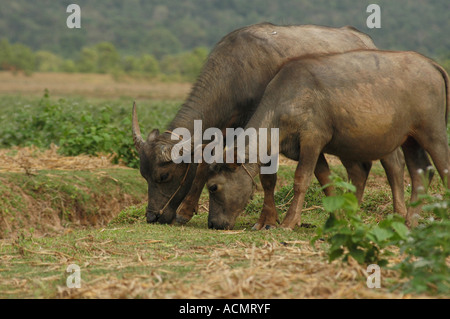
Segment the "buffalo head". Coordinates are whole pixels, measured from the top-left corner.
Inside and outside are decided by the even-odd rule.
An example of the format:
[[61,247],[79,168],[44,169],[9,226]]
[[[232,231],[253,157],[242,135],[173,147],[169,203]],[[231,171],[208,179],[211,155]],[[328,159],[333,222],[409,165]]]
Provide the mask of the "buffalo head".
[[255,183],[243,164],[238,164],[234,163],[230,164],[222,163],[224,164],[211,164],[207,185],[210,197],[209,206],[208,227],[215,229],[231,229],[234,227],[236,220],[239,215],[245,208],[248,202],[253,195]]
[[142,138],[137,117],[136,104],[133,107],[132,122],[133,140],[140,159],[140,173],[146,180],[148,184],[148,204],[146,212],[147,222],[150,223],[156,222],[168,224],[174,222],[177,208],[185,197],[191,187],[196,171],[195,164],[188,164],[184,163],[176,164],[171,160],[171,151],[173,146],[176,141],[172,141],[170,134],[160,134],[157,129],[153,130],[148,136],[146,140]]

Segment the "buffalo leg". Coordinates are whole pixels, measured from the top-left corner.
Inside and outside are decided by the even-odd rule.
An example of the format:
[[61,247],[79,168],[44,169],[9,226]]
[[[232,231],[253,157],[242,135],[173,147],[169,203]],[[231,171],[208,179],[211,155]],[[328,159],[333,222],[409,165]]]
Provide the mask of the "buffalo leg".
[[424,127],[422,132],[418,132],[416,139],[421,148],[428,152],[446,188],[450,188],[450,151],[448,143],[448,137],[446,131],[446,126],[443,121],[436,123],[429,123]]
[[[264,199],[263,208],[259,219],[252,229],[256,230],[265,229],[270,229],[276,227],[276,224],[278,217],[275,204],[274,194],[277,178],[277,174],[260,174],[260,178],[264,193]],[[314,173],[322,187],[331,183],[330,177],[330,170],[323,153],[321,153],[318,159]],[[325,196],[330,196],[334,195],[334,188],[330,186],[324,189]]]
[[[394,212],[395,212],[405,217],[407,216],[407,209],[405,204],[404,191],[404,173],[405,159],[399,147],[397,150],[381,159],[381,163],[386,173],[392,191],[393,197]],[[415,171],[413,172],[415,175],[418,169],[422,169],[423,172],[427,172],[428,185],[431,183],[434,173],[428,169],[432,165],[424,149],[422,148],[416,143],[412,150],[413,154],[414,162],[409,164],[414,167]],[[414,177],[416,185],[421,185],[417,183],[417,177]],[[419,181],[424,182],[423,178],[421,175]],[[417,199],[418,193],[413,196]],[[417,192],[417,187],[415,189]]]
[[257,223],[253,227],[254,230],[267,229],[275,228],[278,217],[275,205],[274,194],[277,178],[277,173],[273,174],[260,174],[260,178],[261,182],[264,192],[264,199],[263,208],[259,219]]
[[[420,159],[423,154],[422,150],[420,146],[413,138],[409,138],[402,146],[405,157],[406,164],[410,175],[411,181],[411,193],[410,204],[415,202],[418,200],[419,194],[424,193],[424,180],[423,176],[419,172],[419,170],[422,169]],[[406,219],[406,223],[408,227],[413,227],[417,226],[418,217],[421,209],[419,205],[415,207],[410,206],[407,211]]]
[[439,145],[433,145],[433,148],[428,151],[433,160],[436,167],[442,180],[444,185],[447,189],[450,188],[450,150],[448,150],[448,146],[446,142],[445,144]]
[[198,165],[195,177],[190,190],[178,208],[176,212],[176,222],[181,224],[185,224],[192,218],[194,214],[198,209],[198,204],[202,191],[207,179],[208,171],[208,165],[203,162]]
[[405,159],[399,147],[395,151],[381,159],[380,161],[386,173],[389,184],[392,192],[394,212],[395,212],[406,218],[407,210],[405,202],[404,191],[404,173]]
[[[372,166],[372,162],[364,162],[349,160],[345,160],[341,159],[342,163],[346,169],[349,180],[351,181],[356,188],[356,196],[359,203],[361,203],[367,179],[370,172]],[[323,154],[323,152],[319,157],[315,172],[316,177],[321,185],[322,186],[332,183],[329,177],[330,173],[329,167]],[[333,186],[328,186],[324,191],[326,196],[333,196],[335,192]]]
[[[424,174],[423,166],[427,160],[424,149],[429,153],[437,169],[445,187],[450,188],[450,151],[448,144],[445,128],[443,126],[440,131],[438,125],[431,125],[422,132],[418,132],[417,136],[417,140],[410,138],[402,146],[405,153],[405,158],[411,178],[412,187],[411,202],[417,201],[419,193],[425,193],[424,183],[426,177],[419,173],[419,168]],[[416,226],[421,208],[419,207],[409,207],[406,219],[407,225],[411,227]]]
[[[431,120],[431,118],[424,118],[421,124],[421,127],[415,130],[414,138],[409,138],[402,147],[404,151],[408,151],[408,158],[405,152],[405,156],[406,163],[410,162],[417,163],[415,162],[423,163],[424,150],[429,154],[446,188],[450,188],[450,151],[448,143],[447,128],[447,121],[442,120],[438,121]],[[416,216],[420,211],[419,207],[414,208],[410,207],[407,216],[407,224],[413,227],[417,224],[417,220]],[[412,167],[412,169],[408,168],[411,175],[412,182],[423,179],[423,176],[417,172],[417,167]],[[417,199],[418,188],[413,185],[411,201],[413,203],[413,197]],[[420,189],[420,191],[425,191],[425,189]],[[415,158],[411,158],[411,156],[416,156]]]
[[372,162],[363,162],[348,160],[341,159],[342,164],[343,164],[347,171],[349,179],[356,188],[356,196],[359,204],[361,203],[364,191],[368,176],[370,172],[372,166]]
[[314,170],[315,170],[316,164],[321,153],[321,145],[312,139],[309,143],[302,143],[300,150],[300,158],[295,172],[294,187],[294,197],[290,207],[281,225],[281,227],[289,229],[294,229],[296,225],[301,225],[301,211],[303,207],[306,192],[311,182]]
[[[260,174],[260,178],[264,191],[264,197],[263,210],[257,223],[253,227],[254,230],[275,228],[278,217],[275,204],[274,194],[277,178],[276,174]],[[331,183],[331,181],[329,177],[331,172],[323,152],[319,156],[314,173],[322,187]],[[334,196],[334,190],[333,186],[329,186],[324,189],[325,196]]]
[[[321,153],[318,158],[314,173],[319,183],[322,187],[331,183],[330,176],[331,172],[325,157],[323,153]],[[333,186],[329,186],[324,189],[325,196],[332,196],[335,194]]]

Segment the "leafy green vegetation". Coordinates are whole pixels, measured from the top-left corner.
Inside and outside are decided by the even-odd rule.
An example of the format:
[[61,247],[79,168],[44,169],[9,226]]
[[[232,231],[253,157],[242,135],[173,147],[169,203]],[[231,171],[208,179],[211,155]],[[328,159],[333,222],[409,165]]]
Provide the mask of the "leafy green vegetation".
[[425,205],[421,208],[427,212],[431,212],[433,215],[425,221],[425,223],[412,230],[405,242],[400,244],[401,252],[405,253],[407,257],[399,264],[395,268],[400,270],[403,276],[411,280],[403,286],[405,290],[418,292],[429,291],[446,294],[450,294],[450,269],[447,260],[450,256],[450,190],[446,190],[444,197],[438,196],[422,195],[419,202]]
[[323,205],[325,210],[330,213],[328,218],[323,226],[318,228],[317,234],[312,241],[313,245],[320,238],[324,236],[331,245],[328,253],[330,262],[343,256],[343,260],[347,261],[350,256],[361,264],[370,264],[375,263],[381,266],[386,266],[388,262],[383,256],[383,249],[400,240],[405,240],[408,230],[402,218],[395,215],[391,215],[375,226],[364,223],[358,212],[359,208],[358,202],[354,193],[356,189],[353,185],[343,181],[342,179],[335,177],[333,183],[338,188],[343,189],[348,192],[339,195],[327,197],[323,199]]
[[319,238],[324,238],[330,245],[327,253],[330,262],[341,257],[346,263],[351,255],[360,264],[377,264],[382,267],[388,266],[387,256],[393,256],[392,247],[400,247],[400,253],[406,256],[400,263],[391,267],[400,271],[402,277],[406,277],[410,280],[403,285],[405,290],[420,293],[426,291],[446,294],[450,293],[449,268],[447,260],[450,256],[450,222],[449,218],[450,196],[450,191],[446,190],[444,199],[429,195],[422,195],[420,202],[426,204],[422,209],[435,214],[418,227],[410,231],[405,225],[405,220],[397,215],[390,215],[377,224],[370,224],[364,223],[358,213],[359,209],[358,203],[354,194],[356,190],[354,186],[335,177],[333,184],[346,192],[336,196],[323,198],[324,209],[330,214],[324,225],[318,228],[316,235],[310,243],[314,244]]
[[[114,163],[122,162],[131,167],[138,167],[138,159],[131,136],[131,101],[101,102],[95,105],[81,99],[60,99],[56,101],[50,98],[47,91],[40,100],[21,100],[4,98],[0,102],[0,108],[2,112],[0,116],[0,147],[7,148],[15,145],[22,146],[34,145],[43,148],[48,148],[52,143],[58,145],[60,153],[69,156],[84,154],[94,155],[99,154],[113,154]],[[162,101],[160,102],[150,102],[150,107],[143,103],[142,108],[142,123],[148,124],[150,128],[158,128],[162,129],[175,114],[179,104],[175,101]]]

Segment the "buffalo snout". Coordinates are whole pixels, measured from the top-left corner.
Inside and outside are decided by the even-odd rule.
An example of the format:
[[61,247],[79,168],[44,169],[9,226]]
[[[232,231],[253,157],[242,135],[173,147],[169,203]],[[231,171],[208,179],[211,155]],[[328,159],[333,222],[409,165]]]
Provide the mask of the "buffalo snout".
[[151,211],[147,209],[146,214],[147,223],[154,223],[158,221],[159,216],[160,215],[155,212]]
[[228,230],[233,229],[234,225],[231,224],[227,222],[221,222],[213,221],[209,221],[208,224],[208,228],[212,229],[223,230]]
[[208,218],[208,228],[210,229],[225,230],[230,230],[234,228],[235,224],[235,219],[231,218],[227,218],[227,217],[223,215],[219,215],[213,216],[209,215]]

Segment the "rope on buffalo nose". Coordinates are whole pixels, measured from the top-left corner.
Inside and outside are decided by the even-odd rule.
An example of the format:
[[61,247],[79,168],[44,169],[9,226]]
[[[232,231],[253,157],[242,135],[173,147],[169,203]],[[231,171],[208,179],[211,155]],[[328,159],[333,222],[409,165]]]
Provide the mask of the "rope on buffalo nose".
[[[186,169],[185,173],[181,182],[175,192],[171,195],[169,199],[163,207],[159,212],[160,215],[162,215],[164,211],[181,188],[183,185],[187,177],[188,171],[189,173],[190,165],[192,163],[189,163]],[[172,134],[180,139],[182,139],[179,135],[174,133],[174,132],[168,130],[164,132],[172,135]]]
[[159,212],[160,215],[162,215],[164,211],[167,207],[178,192],[181,188],[185,181],[190,167],[190,163],[189,163],[186,170],[182,180],[175,192],[174,192],[166,203],[163,207]]

